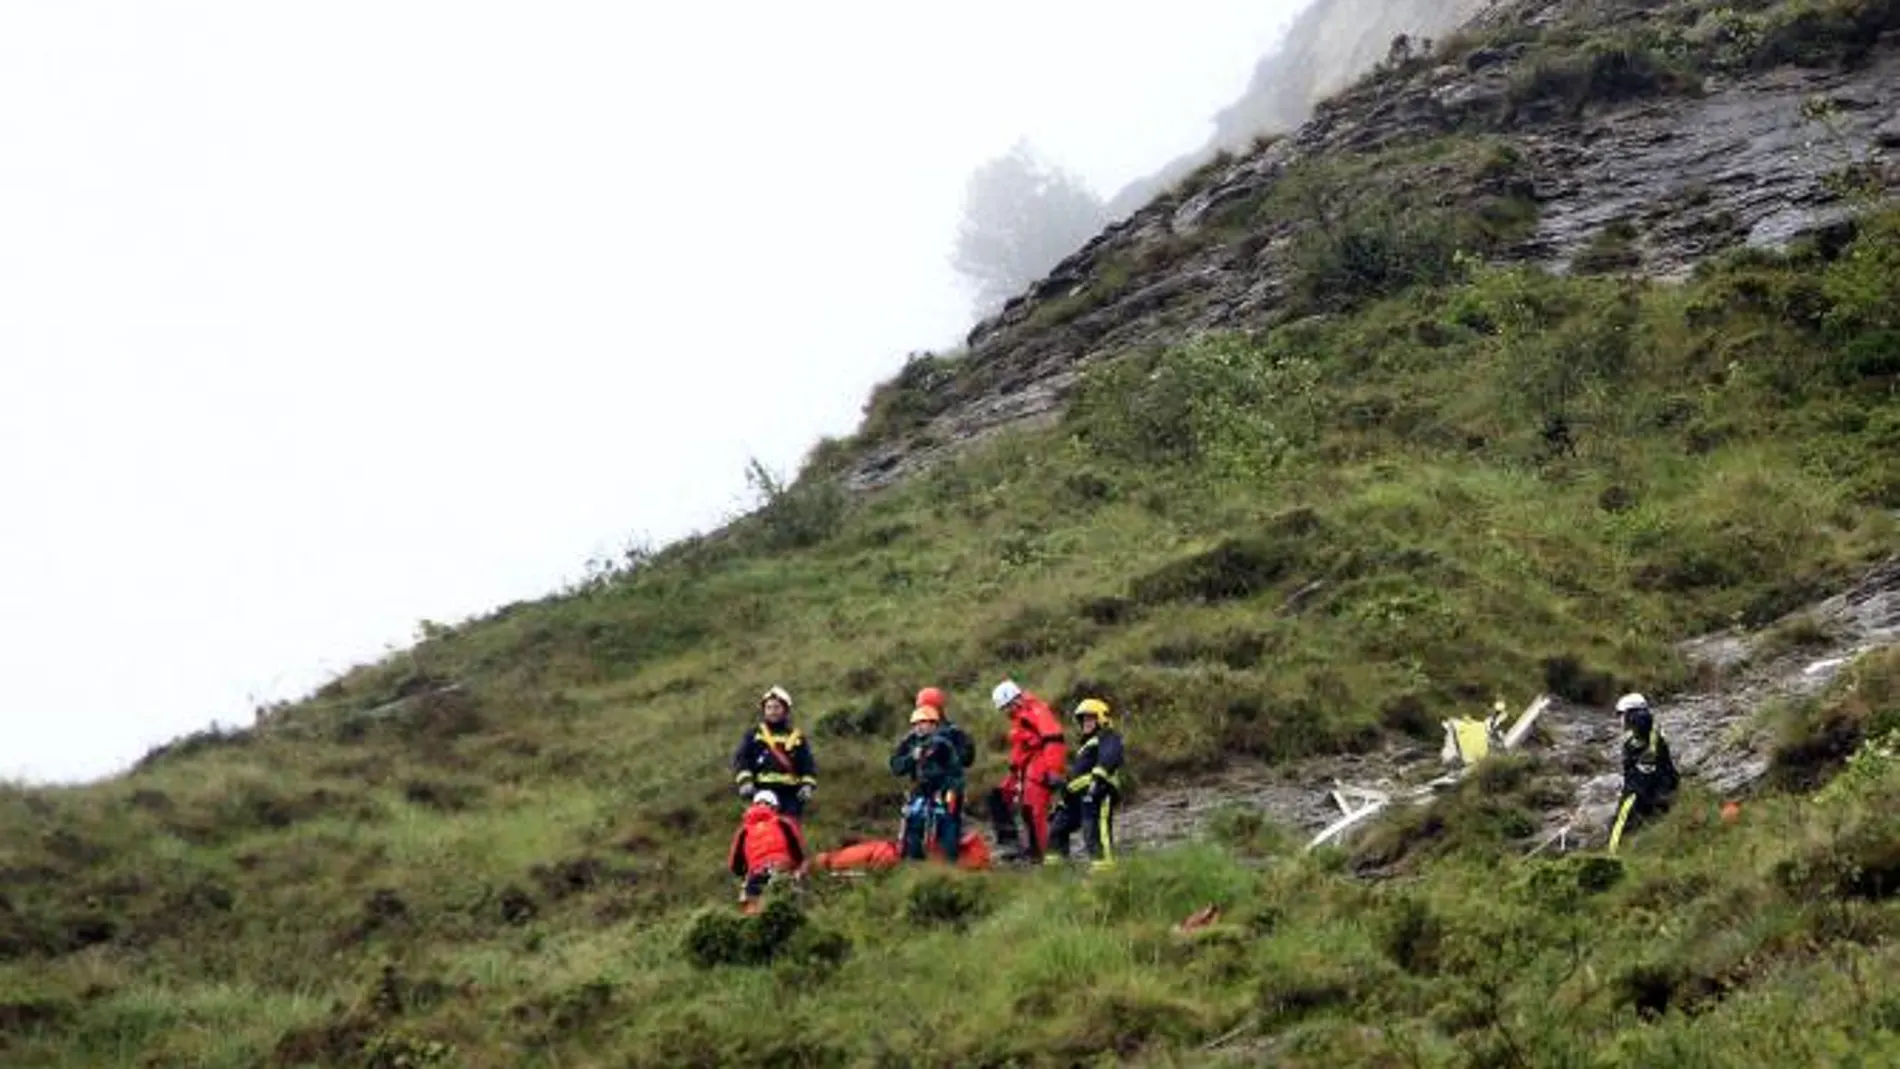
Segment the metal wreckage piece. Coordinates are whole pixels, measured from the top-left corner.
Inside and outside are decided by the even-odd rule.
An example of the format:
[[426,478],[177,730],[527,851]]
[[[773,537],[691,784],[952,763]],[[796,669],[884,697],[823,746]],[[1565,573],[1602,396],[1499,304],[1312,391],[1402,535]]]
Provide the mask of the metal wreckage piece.
[[1463,718],[1441,721],[1446,736],[1440,759],[1454,766],[1454,770],[1397,795],[1381,790],[1351,785],[1337,780],[1329,793],[1344,815],[1317,834],[1307,845],[1307,851],[1335,841],[1397,802],[1405,804],[1423,804],[1457,783],[1495,748],[1509,752],[1516,749],[1528,738],[1538,719],[1552,702],[1551,695],[1540,695],[1505,728],[1504,704],[1499,701],[1492,715],[1482,720]]

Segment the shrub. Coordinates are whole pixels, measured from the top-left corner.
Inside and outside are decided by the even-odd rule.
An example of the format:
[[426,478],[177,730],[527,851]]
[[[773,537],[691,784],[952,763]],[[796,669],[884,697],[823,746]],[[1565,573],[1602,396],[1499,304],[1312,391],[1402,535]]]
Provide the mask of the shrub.
[[1668,94],[1693,92],[1699,88],[1701,80],[1643,44],[1628,39],[1600,42],[1582,51],[1546,51],[1537,53],[1515,71],[1506,96],[1506,121],[1549,117],[1578,118],[1593,104],[1612,104]]
[[807,923],[804,913],[790,898],[769,895],[764,908],[757,916],[746,916],[727,909],[702,909],[689,923],[682,942],[682,950],[689,961],[701,968],[712,968],[720,965],[759,966],[769,963],[782,952]]
[[757,515],[767,547],[771,549],[792,549],[809,547],[827,541],[842,525],[849,499],[845,489],[833,478],[807,478],[789,486],[781,482],[755,458],[747,469],[747,482],[761,498],[762,503]]
[[1371,206],[1353,212],[1337,224],[1308,231],[1299,238],[1294,255],[1295,287],[1307,304],[1317,308],[1344,308],[1365,300],[1397,293],[1415,285],[1444,283],[1457,275],[1461,233],[1448,214]]
[[1318,414],[1310,405],[1319,374],[1311,359],[1253,343],[1237,334],[1208,334],[1167,352],[1127,356],[1086,371],[1065,419],[1089,449],[1106,458],[1150,464],[1202,464],[1236,474],[1255,473],[1278,465],[1316,433]]
[[1588,245],[1578,253],[1571,265],[1573,271],[1580,274],[1598,274],[1632,269],[1641,266],[1641,257],[1635,246],[1637,234],[1634,226],[1625,220],[1618,220],[1608,225],[1594,235]]
[[984,915],[989,909],[985,885],[978,881],[945,873],[928,874],[907,891],[904,914],[911,923],[919,925],[945,925],[960,931],[966,929],[970,922]]
[[1167,564],[1131,582],[1130,595],[1136,602],[1149,605],[1173,601],[1196,601],[1207,603],[1246,599],[1265,590],[1289,574],[1298,562],[1298,554],[1287,546],[1256,538],[1227,539],[1208,550]]
[[1772,780],[1785,788],[1808,789],[1818,786],[1842,766],[1869,737],[1880,738],[1900,728],[1900,648],[1868,654],[1847,669],[1821,698],[1795,704],[1781,711],[1777,742],[1771,754],[1770,772]]
[[864,417],[856,437],[865,442],[879,441],[918,429],[946,408],[949,402],[948,389],[956,380],[962,365],[955,356],[912,352],[895,378],[874,389],[864,409]]

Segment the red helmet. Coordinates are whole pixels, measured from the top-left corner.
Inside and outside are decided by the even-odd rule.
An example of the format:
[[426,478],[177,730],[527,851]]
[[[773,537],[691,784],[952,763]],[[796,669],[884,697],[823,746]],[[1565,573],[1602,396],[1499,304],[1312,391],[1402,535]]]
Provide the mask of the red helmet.
[[925,687],[918,692],[915,701],[916,706],[937,709],[940,713],[943,711],[945,698],[941,690],[935,687]]

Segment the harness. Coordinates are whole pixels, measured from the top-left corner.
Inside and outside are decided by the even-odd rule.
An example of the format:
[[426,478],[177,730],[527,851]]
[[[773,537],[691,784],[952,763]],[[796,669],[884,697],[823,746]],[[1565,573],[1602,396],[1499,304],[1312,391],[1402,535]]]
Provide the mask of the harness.
[[795,728],[782,735],[773,732],[767,725],[761,724],[756,730],[753,736],[781,771],[768,771],[757,773],[754,777],[757,783],[778,786],[797,786],[815,784],[816,776],[801,776],[797,774],[795,764],[788,751],[796,748],[804,742],[801,733]]

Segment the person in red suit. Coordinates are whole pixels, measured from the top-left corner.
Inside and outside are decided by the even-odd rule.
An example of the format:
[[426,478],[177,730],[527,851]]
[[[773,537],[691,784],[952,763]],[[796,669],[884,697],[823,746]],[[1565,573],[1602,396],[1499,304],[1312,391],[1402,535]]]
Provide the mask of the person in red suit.
[[[988,792],[988,806],[997,842],[1007,860],[1040,862],[1049,843],[1050,812],[1056,794],[1062,790],[1067,757],[1062,723],[1047,703],[1011,680],[1005,679],[992,690],[992,703],[1010,718],[1010,746],[1009,771],[1000,785]],[[1018,836],[1018,818],[1024,833]]]
[[752,796],[752,800],[731,843],[728,860],[729,870],[743,881],[740,903],[743,913],[754,914],[759,911],[766,886],[778,874],[796,875],[802,871],[807,855],[806,845],[798,825],[779,811],[779,800],[771,790],[758,790]]

